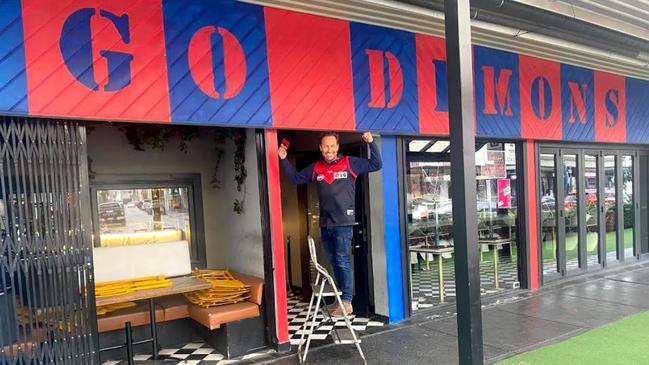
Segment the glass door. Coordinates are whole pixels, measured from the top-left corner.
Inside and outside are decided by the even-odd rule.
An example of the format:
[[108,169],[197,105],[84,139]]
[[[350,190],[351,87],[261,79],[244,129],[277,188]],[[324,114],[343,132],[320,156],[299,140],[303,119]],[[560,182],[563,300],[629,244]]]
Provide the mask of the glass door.
[[623,256],[625,261],[637,256],[635,227],[636,219],[636,215],[635,186],[634,181],[636,160],[636,156],[630,153],[623,153],[621,157],[622,181],[621,202],[623,206],[623,234],[624,238],[622,247],[624,254]]
[[541,147],[539,151],[539,175],[542,259],[544,280],[563,276],[574,272],[614,265],[625,261],[634,260],[642,254],[649,254],[649,192],[645,181],[649,181],[649,152],[617,150],[598,150],[587,148],[564,148],[559,147]]
[[617,201],[618,195],[618,188],[617,184],[619,180],[617,174],[618,160],[616,155],[612,153],[606,152],[603,156],[603,181],[602,183],[603,189],[604,215],[604,233],[606,264],[609,265],[618,262],[622,256],[618,247],[618,224],[619,214]]
[[[584,156],[579,149],[543,148],[540,151],[540,201],[542,258],[544,281],[587,269],[588,242],[594,238],[592,248],[597,258],[597,196],[597,157],[592,158]],[[594,227],[595,237],[589,237],[589,224],[591,232]],[[591,209],[596,211],[589,213],[589,204]]]
[[580,155],[575,151],[561,151],[562,196],[558,201],[563,202],[560,212],[560,216],[563,221],[563,242],[560,242],[561,257],[565,264],[565,271],[576,271],[583,267],[581,257],[583,257],[583,253],[581,249],[583,236],[580,232],[580,220],[583,202],[580,198],[582,188],[580,182],[583,177],[578,171],[581,166]]
[[558,228],[559,220],[558,218],[557,199],[558,150],[547,150],[543,149],[539,156],[539,174],[540,202],[539,202],[541,222],[541,251],[543,279],[546,280],[559,276],[561,272],[558,260],[558,236],[559,232]]
[[599,191],[600,183],[598,166],[600,159],[598,154],[585,152],[583,155],[583,170],[584,168],[583,180],[584,208],[583,212],[585,224],[585,248],[586,268],[601,267],[601,262],[599,251],[600,212],[599,203]]

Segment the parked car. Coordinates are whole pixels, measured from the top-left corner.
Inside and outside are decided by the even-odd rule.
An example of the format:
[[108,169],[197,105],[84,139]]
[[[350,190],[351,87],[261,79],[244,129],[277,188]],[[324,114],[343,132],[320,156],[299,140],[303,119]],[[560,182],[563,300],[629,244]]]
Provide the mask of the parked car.
[[150,199],[144,199],[141,204],[140,206],[140,210],[141,209],[148,213],[150,212],[152,207],[152,203]]
[[541,197],[541,209],[544,210],[554,210],[556,205],[556,200],[553,196],[549,195],[545,195]]
[[576,194],[569,194],[571,195],[567,195],[564,200],[564,208],[567,209],[571,209],[576,207],[577,203],[577,198]]
[[100,224],[109,224],[122,225],[122,226],[126,224],[125,219],[125,215],[123,206],[119,203],[115,202],[108,202],[106,203],[101,203],[98,208],[99,212],[99,218]]

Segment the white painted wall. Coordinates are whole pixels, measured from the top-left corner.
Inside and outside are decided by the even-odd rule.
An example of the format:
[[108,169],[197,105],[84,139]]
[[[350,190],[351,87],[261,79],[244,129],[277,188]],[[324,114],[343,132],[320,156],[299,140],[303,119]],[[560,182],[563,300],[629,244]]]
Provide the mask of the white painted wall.
[[[387,281],[387,268],[385,244],[384,202],[383,191],[383,170],[380,171],[368,174],[369,178],[369,193],[370,197],[369,201],[370,225],[371,229],[370,234],[371,239],[372,261],[373,283],[373,290],[375,309],[376,314],[389,317]],[[380,137],[376,136],[374,138],[380,150],[381,146],[381,142]]]
[[163,151],[157,150],[137,151],[129,144],[121,131],[111,124],[96,125],[88,135],[88,154],[92,162],[90,166],[93,172],[99,174],[200,174],[201,178],[207,264],[209,268],[229,268],[233,270],[261,277],[264,272],[261,224],[255,139],[253,130],[247,130],[246,155],[246,166],[248,174],[246,181],[245,213],[241,215],[235,213],[232,208],[235,197],[240,197],[233,179],[234,173],[233,153],[235,148],[231,142],[225,145],[226,153],[223,158],[219,170],[219,176],[224,186],[220,189],[212,188],[210,184],[214,170],[215,156],[215,144],[206,133],[192,140],[186,154],[178,150],[178,141],[170,141]]

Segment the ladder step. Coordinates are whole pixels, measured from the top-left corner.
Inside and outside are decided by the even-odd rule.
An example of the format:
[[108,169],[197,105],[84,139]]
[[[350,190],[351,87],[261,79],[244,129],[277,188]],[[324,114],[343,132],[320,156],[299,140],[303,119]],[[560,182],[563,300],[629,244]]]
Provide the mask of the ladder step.
[[[342,291],[338,290],[339,291],[334,291],[332,287],[330,285],[326,285],[328,286],[325,286],[324,290],[321,296],[324,297],[331,297],[337,295],[335,294],[342,295]],[[315,297],[319,297],[320,295],[319,290],[320,292],[320,287],[317,285],[312,284],[312,293]]]
[[321,296],[319,292],[314,292],[314,295],[317,297],[322,296],[320,297],[332,297],[336,295],[336,294],[340,295],[343,293],[341,292],[323,292]]

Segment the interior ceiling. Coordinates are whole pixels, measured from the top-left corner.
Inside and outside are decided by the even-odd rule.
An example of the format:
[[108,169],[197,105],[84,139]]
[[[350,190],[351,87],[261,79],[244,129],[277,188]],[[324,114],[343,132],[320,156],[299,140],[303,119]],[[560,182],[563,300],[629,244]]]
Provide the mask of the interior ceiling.
[[[319,139],[322,132],[320,131],[294,130],[278,130],[278,139],[280,143],[284,137],[289,143],[289,151],[294,153],[301,152],[309,152],[318,151]],[[339,144],[343,147],[358,144],[362,141],[360,132],[338,132],[339,136]]]
[[[532,31],[514,27],[504,26],[477,20],[472,20],[472,35],[474,44],[530,55],[588,68],[612,72],[621,75],[649,79],[649,55],[642,53],[637,58],[584,45],[578,42],[565,41]],[[243,0],[250,3],[372,24],[424,34],[444,37],[444,21],[442,12],[391,0]],[[642,0],[517,0],[517,2],[579,19],[643,39],[649,41],[649,2]]]

